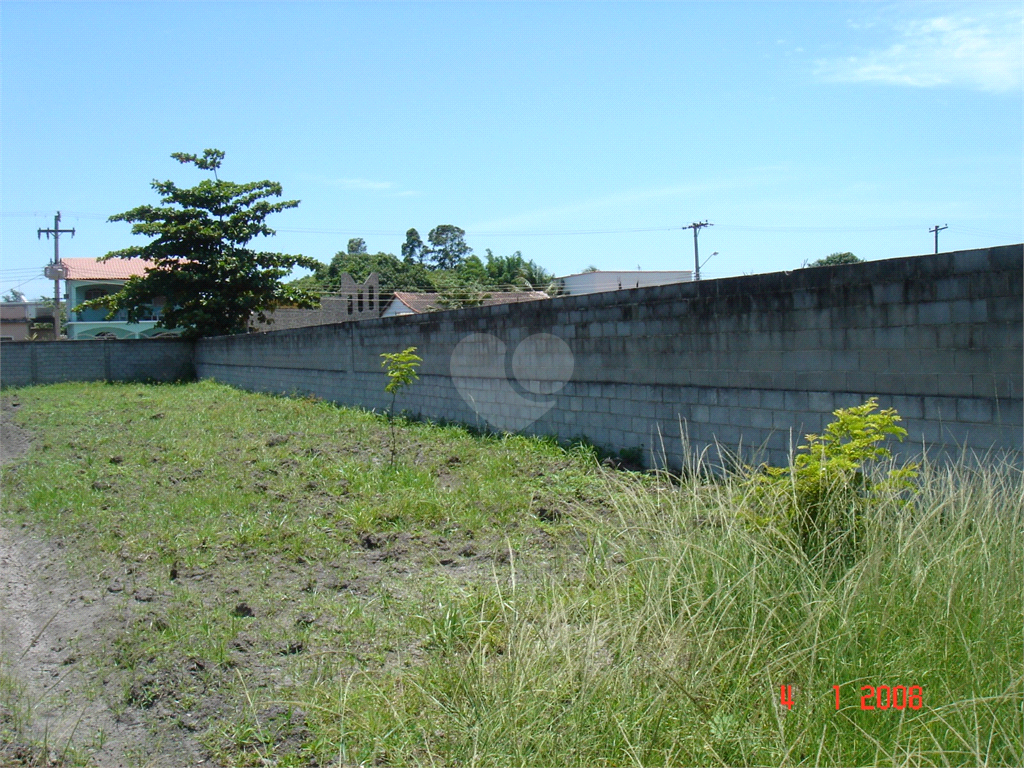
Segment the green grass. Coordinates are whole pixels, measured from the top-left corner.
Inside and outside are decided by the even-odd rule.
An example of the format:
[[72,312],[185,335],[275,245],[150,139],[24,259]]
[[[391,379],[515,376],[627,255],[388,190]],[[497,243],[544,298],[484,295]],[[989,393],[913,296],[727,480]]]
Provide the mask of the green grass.
[[[252,395],[206,382],[176,386],[59,385],[18,390],[19,422],[41,437],[27,461],[4,473],[4,517],[70,543],[81,570],[149,588],[158,598],[126,605],[127,627],[108,663],[126,671],[125,699],[180,721],[214,715],[199,731],[211,752],[226,764],[298,764],[735,765],[1024,765],[1024,558],[1021,468],[1003,463],[926,465],[909,506],[886,500],[868,511],[861,552],[848,568],[822,572],[802,552],[738,521],[749,485],[738,477],[681,483],[600,469],[590,453],[535,439],[474,436],[459,428],[403,423],[393,470],[387,421],[377,415],[304,400]],[[924,706],[917,710],[861,711],[862,685],[922,686]],[[779,685],[793,685],[793,710],[779,705]],[[244,600],[256,617],[231,615]],[[833,686],[840,685],[841,709],[836,712]]]

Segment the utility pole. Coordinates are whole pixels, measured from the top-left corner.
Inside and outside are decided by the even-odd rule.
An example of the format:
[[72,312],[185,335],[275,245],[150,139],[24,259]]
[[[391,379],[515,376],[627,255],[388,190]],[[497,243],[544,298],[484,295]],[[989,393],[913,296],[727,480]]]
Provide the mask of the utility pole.
[[700,278],[700,264],[698,250],[698,233],[701,228],[714,225],[709,223],[706,220],[702,222],[695,222],[681,229],[693,229],[694,237],[695,267],[695,272],[694,279],[699,282]]
[[54,316],[53,320],[54,332],[54,339],[59,341],[61,328],[60,323],[60,298],[59,283],[65,272],[60,260],[59,247],[59,236],[63,233],[69,233],[74,237],[76,229],[60,229],[61,214],[58,210],[56,214],[53,229],[38,229],[37,236],[40,240],[43,233],[47,234],[48,240],[51,234],[54,239],[54,260],[50,266],[45,272],[46,276],[54,278]]
[[929,229],[929,233],[934,233],[935,239],[934,253],[937,254],[938,252],[938,232],[948,228],[948,225],[941,226],[937,225],[933,229]]

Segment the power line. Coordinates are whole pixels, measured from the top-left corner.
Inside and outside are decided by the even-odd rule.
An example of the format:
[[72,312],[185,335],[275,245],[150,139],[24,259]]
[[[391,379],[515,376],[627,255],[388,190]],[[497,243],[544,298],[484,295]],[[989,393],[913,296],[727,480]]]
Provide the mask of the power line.
[[[0,217],[7,218],[40,218],[49,217],[50,214],[46,212],[5,212],[0,213]],[[83,212],[65,211],[65,216],[77,219],[94,219],[105,220],[110,217],[104,214]]]
[[[762,225],[718,224],[721,230],[739,232],[820,233],[916,231],[919,225],[865,225],[861,226],[811,225]],[[677,230],[678,226],[662,226],[529,231],[467,231],[467,235],[474,237],[534,237],[669,232]],[[406,231],[371,230],[351,228],[339,229],[290,227],[275,229],[278,233],[319,234],[347,236],[405,237]],[[85,212],[62,212],[66,218],[108,220],[108,216],[104,214]],[[0,217],[9,218],[36,218],[50,215],[39,212],[1,212]],[[961,227],[961,231],[979,234],[991,234],[1016,238],[1020,235]]]
[[[25,280],[11,287],[16,289],[28,283],[32,282],[37,278],[32,278]],[[6,282],[8,281],[4,281],[2,282]],[[42,275],[39,276],[42,277]]]
[[[812,233],[875,232],[917,231],[919,225],[822,226],[785,225],[755,226],[721,224],[720,228],[727,231],[747,232]],[[467,237],[524,237],[623,234],[658,232],[669,232],[677,230],[677,226],[575,230],[555,230],[526,232],[506,231],[481,231],[467,230]],[[405,232],[391,231],[372,231],[353,229],[285,228],[279,228],[276,232],[310,234],[326,234],[348,236],[405,237]]]
[[791,225],[750,226],[725,224],[720,226],[722,230],[737,231],[764,232],[816,232],[820,233],[841,232],[878,232],[901,231],[916,231],[918,225],[879,225],[857,226],[813,226]]
[[[466,230],[467,237],[476,238],[533,238],[566,236],[566,234],[626,234],[634,232],[650,232],[671,231],[679,227],[673,226],[654,226],[650,227],[638,227],[626,229],[556,229],[540,232],[497,232]],[[298,228],[287,227],[273,230],[273,231],[307,234],[335,234],[376,238],[406,238],[406,232],[390,231],[369,231],[365,229],[322,229]]]
[[971,228],[958,225],[958,231],[969,234],[993,237],[1005,238],[1009,241],[1018,242],[1024,238],[1024,233],[1011,233],[1005,232]]

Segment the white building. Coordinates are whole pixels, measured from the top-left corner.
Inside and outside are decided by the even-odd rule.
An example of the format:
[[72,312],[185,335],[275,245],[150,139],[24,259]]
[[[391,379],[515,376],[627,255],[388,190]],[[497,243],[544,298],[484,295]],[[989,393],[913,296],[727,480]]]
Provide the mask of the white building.
[[18,341],[27,340],[33,337],[49,339],[53,337],[52,329],[42,330],[34,327],[38,324],[49,323],[52,328],[53,316],[53,305],[35,301],[30,302],[23,298],[19,301],[0,302],[0,340],[9,341]]
[[560,295],[580,295],[693,281],[693,271],[641,271],[591,271],[555,278],[553,282]]

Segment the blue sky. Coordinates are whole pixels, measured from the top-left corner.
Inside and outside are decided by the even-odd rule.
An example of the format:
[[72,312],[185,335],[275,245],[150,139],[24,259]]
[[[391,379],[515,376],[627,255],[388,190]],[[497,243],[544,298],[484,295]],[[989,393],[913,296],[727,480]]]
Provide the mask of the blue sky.
[[153,178],[191,185],[203,176],[169,157],[214,146],[228,153],[220,176],[236,181],[277,180],[300,206],[270,219],[279,235],[259,247],[328,260],[353,237],[364,237],[370,249],[399,253],[406,229],[455,223],[478,254],[520,252],[560,275],[593,266],[605,269],[690,269],[693,263],[692,221],[711,221],[699,236],[706,278],[790,269],[838,250],[873,260],[932,252],[931,227],[940,223],[942,251],[1024,241],[1021,3],[199,3],[4,3],[0,4],[2,172],[0,291],[17,285],[31,297],[52,292],[52,283],[34,278],[53,254],[52,242],[36,238],[58,209],[77,236],[61,240],[61,256],[96,256],[144,240],[106,217],[144,203],[157,203]]

